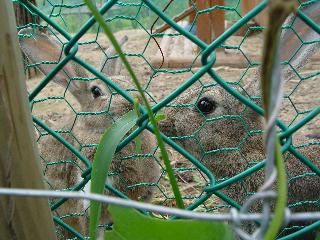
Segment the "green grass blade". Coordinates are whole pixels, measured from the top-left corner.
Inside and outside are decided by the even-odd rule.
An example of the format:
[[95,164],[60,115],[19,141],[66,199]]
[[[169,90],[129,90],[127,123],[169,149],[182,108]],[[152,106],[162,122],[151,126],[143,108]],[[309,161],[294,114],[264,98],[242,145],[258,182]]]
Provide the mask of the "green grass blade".
[[[135,124],[137,120],[137,115],[134,111],[130,111],[108,128],[103,135],[98,146],[94,157],[91,178],[91,192],[94,193],[102,194],[103,192],[107,177],[108,172],[114,155],[116,150],[117,146],[123,138],[128,132]],[[100,216],[101,204],[102,203],[91,201],[90,210],[90,239],[95,239],[98,222]]]
[[133,81],[137,89],[141,96],[143,103],[147,110],[149,119],[154,131],[160,150],[161,156],[164,162],[176,201],[178,207],[183,209],[184,205],[178,185],[175,177],[174,172],[170,164],[168,154],[165,148],[165,145],[160,135],[160,131],[158,127],[157,122],[155,119],[150,105],[138,80],[134,72],[121,49],[121,48],[117,41],[112,32],[95,6],[91,0],[84,0],[86,4],[92,13],[96,20],[100,25],[111,42],[114,48],[123,62]]
[[[139,135],[134,139],[135,145],[135,149],[136,153],[141,153],[142,151],[142,145],[141,136]],[[141,118],[141,114],[139,110],[139,99],[135,98],[134,101],[134,110],[139,118],[140,116]],[[134,128],[136,129],[139,127],[137,126]]]

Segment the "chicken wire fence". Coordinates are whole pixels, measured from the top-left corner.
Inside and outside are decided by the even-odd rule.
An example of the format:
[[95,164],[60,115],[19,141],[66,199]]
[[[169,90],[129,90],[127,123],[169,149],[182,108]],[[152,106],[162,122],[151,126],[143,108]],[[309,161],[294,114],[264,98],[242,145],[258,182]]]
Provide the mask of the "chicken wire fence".
[[[197,1],[190,1],[195,14],[194,20],[189,25],[173,22],[173,16],[188,6],[188,1],[175,1],[164,11],[166,1],[124,1],[110,0],[105,2],[95,3],[122,45],[125,54],[136,72],[151,103],[154,112],[164,111],[168,118],[159,124],[170,152],[173,166],[187,209],[211,213],[226,212],[232,207],[240,209],[245,199],[254,194],[263,183],[265,156],[263,149],[263,126],[255,113],[261,114],[259,91],[255,91],[257,82],[251,82],[261,62],[251,56],[261,50],[261,33],[267,26],[252,26],[247,24],[267,7],[268,1],[262,1],[246,15],[241,14],[239,1],[227,1],[224,6],[215,6],[199,10]],[[22,50],[27,55],[26,68],[39,68],[42,73],[27,80],[29,99],[39,145],[44,176],[49,189],[58,190],[84,191],[89,184],[93,156],[103,130],[132,107],[136,90],[130,83],[130,78],[119,62],[119,57],[113,50],[106,37],[82,1],[42,0],[35,6],[25,0],[12,1],[29,11],[35,21],[17,26]],[[319,211],[319,162],[320,146],[318,129],[320,108],[319,97],[319,66],[315,57],[301,65],[299,59],[310,45],[313,50],[320,44],[319,14],[308,14],[313,5],[320,1],[301,1],[297,15],[283,25],[283,29],[291,34],[292,39],[285,39],[285,45],[291,46],[282,62],[286,70],[284,77],[290,78],[286,86],[281,112],[277,122],[282,144],[282,151],[288,167],[289,199],[288,207],[293,211]],[[157,146],[142,146],[141,150],[130,147],[138,135],[152,130],[144,110],[139,120],[139,126],[120,143],[113,168],[109,174],[112,183],[106,185],[106,189],[116,196],[155,203],[159,205],[174,206],[174,199]],[[86,230],[73,228],[81,218],[87,218],[88,206],[79,209],[73,200],[63,198],[58,200],[50,200],[59,238],[75,238],[86,239]],[[207,44],[195,35],[197,22],[201,16],[218,10],[224,12],[227,20],[236,20],[234,25],[227,29],[224,33]],[[166,38],[173,40],[169,48],[176,55],[184,47],[178,44],[190,39],[194,59],[186,66],[174,68],[152,62],[154,57],[167,58],[160,42]],[[308,228],[300,224],[291,225],[280,233],[281,239],[292,239],[287,234],[299,234],[318,227],[320,221],[313,221]],[[243,67],[216,66],[221,54],[226,54],[229,64],[240,59],[244,62]],[[154,24],[168,23],[174,30],[156,34],[152,29]],[[311,194],[295,186],[309,184],[316,190]],[[301,196],[290,201],[290,187]],[[246,30],[244,36],[236,36],[236,32],[242,28]],[[315,37],[311,39],[304,36],[313,31]],[[152,175],[153,168],[159,168],[160,172]],[[297,30],[297,22],[305,27]],[[146,169],[138,169],[142,162]],[[104,99],[98,105],[95,99]],[[152,200],[149,192],[154,192]],[[212,109],[218,112],[212,115]],[[290,41],[298,44],[290,45]]]

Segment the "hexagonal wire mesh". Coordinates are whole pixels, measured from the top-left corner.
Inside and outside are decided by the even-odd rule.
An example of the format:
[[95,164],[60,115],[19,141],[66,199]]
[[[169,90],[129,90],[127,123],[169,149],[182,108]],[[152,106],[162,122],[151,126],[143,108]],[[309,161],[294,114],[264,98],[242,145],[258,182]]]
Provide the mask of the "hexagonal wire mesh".
[[[188,7],[188,1],[173,1],[168,9],[162,11],[167,1],[110,0],[96,4],[119,40],[123,40],[123,49],[152,103],[154,112],[164,111],[168,119],[159,123],[170,152],[174,168],[187,208],[191,210],[214,212],[226,211],[231,206],[239,208],[246,198],[254,193],[263,182],[264,153],[262,136],[263,130],[262,121],[255,112],[261,113],[259,85],[256,76],[260,62],[257,56],[262,47],[261,32],[266,26],[252,26],[247,23],[268,6],[264,0],[245,16],[239,12],[240,0],[227,1],[225,6],[213,5],[206,9],[200,9],[196,1],[190,1],[195,17],[190,23],[193,27],[184,23],[179,25],[172,21],[175,14]],[[85,189],[90,179],[91,161],[100,137],[105,128],[126,112],[131,109],[136,90],[119,62],[119,58],[82,1],[41,0],[36,7],[24,0],[13,0],[14,4],[19,4],[28,10],[33,16],[42,18],[40,24],[35,21],[25,26],[18,26],[21,47],[31,61],[27,68],[37,67],[45,74],[28,79],[29,98],[40,148],[43,170],[49,189],[81,191]],[[311,196],[309,192],[297,189],[300,184],[319,186],[319,123],[319,58],[314,58],[300,68],[299,58],[311,57],[303,55],[307,47],[319,46],[319,35],[312,39],[306,37],[309,32],[319,33],[319,16],[304,10],[318,1],[304,1],[300,6],[298,14],[284,25],[291,38],[283,40],[285,51],[282,60],[285,67],[286,89],[278,124],[288,169],[289,189],[299,192],[301,197],[289,199],[289,207],[294,211],[319,210],[319,193]],[[153,203],[170,206],[174,205],[174,200],[157,147],[146,132],[153,130],[148,124],[147,117],[144,113],[141,117],[142,124],[119,145],[119,150],[109,175],[112,184],[107,184],[106,188],[117,196],[147,201],[154,191]],[[85,228],[76,228],[87,216],[87,204],[82,205],[73,200],[61,199],[57,201],[51,200],[51,206],[57,226],[59,238],[77,237],[83,239],[87,233]],[[218,10],[224,12],[227,20],[236,20],[235,24],[208,45],[194,34],[196,26],[201,16]],[[192,57],[191,62],[175,69],[153,63],[154,56],[161,56],[159,41],[162,37],[171,42],[165,51],[172,51],[173,61],[183,62],[187,51]],[[153,34],[152,27],[158,17],[157,25],[167,22],[175,29]],[[142,135],[142,140],[149,143],[138,152],[131,146],[137,134]],[[300,230],[304,226],[292,225],[288,232]],[[228,60],[224,67],[217,64],[226,56]],[[235,34],[240,28],[246,29],[242,37]],[[234,67],[234,61],[241,61],[241,68]],[[183,47],[182,43],[189,46],[189,50]],[[303,29],[298,29],[298,25],[303,25]]]

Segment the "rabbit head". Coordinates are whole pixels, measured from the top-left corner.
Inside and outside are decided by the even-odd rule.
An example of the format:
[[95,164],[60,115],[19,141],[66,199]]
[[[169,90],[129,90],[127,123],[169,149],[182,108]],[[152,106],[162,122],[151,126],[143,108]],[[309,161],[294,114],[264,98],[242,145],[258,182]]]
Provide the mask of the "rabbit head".
[[[223,165],[226,164],[226,159],[230,159],[231,163],[237,163],[240,158],[245,154],[249,160],[253,155],[262,154],[263,150],[262,146],[257,146],[251,149],[248,144],[257,140],[261,135],[254,133],[262,129],[262,122],[258,114],[238,101],[220,86],[212,86],[205,88],[196,88],[188,91],[173,102],[179,107],[171,107],[165,110],[167,119],[159,123],[160,129],[167,135],[171,137],[182,137],[177,140],[180,143],[195,156],[200,160],[205,162],[208,161]],[[247,150],[258,152],[249,154]]]
[[[92,115],[88,114],[83,122],[87,127],[91,127],[98,131],[103,132],[106,126],[110,125],[114,121],[113,117],[122,115],[132,108],[131,104],[115,94],[112,89],[108,87],[105,83],[99,80],[86,81],[85,78],[89,77],[79,64],[70,61],[54,76],[52,80],[56,83],[66,88],[75,98],[79,102],[81,112],[91,113],[104,111],[110,113],[108,114]],[[38,67],[43,74],[48,75],[55,66],[56,62],[60,61],[63,56],[63,48],[62,44],[55,40],[55,38],[48,36],[48,34],[28,28],[25,28],[18,33],[32,37],[19,38],[21,49],[32,63],[40,63]],[[111,60],[109,64],[105,66],[103,70],[109,74],[111,80],[126,88],[130,81],[130,79],[124,76],[119,76],[115,69],[116,65],[119,65],[119,61]],[[106,51],[109,56],[114,55],[114,49]],[[127,35],[119,42],[123,44],[128,40]],[[48,64],[48,62],[52,63],[54,64]]]
[[[64,87],[66,92],[70,92],[79,103],[80,107],[80,111],[86,113],[77,117],[78,118],[73,127],[73,131],[77,136],[78,140],[83,144],[98,144],[101,136],[107,126],[111,125],[116,119],[133,109],[133,105],[100,80],[83,80],[89,76],[77,63],[69,62],[51,79],[56,83]],[[62,58],[63,46],[52,37],[45,33],[28,28],[20,30],[20,34],[31,36],[32,37],[25,37],[20,39],[20,45],[22,50],[32,63],[41,63],[38,67],[45,75],[49,74],[55,65],[47,62],[58,62]],[[101,64],[103,73],[110,74],[109,78],[123,89],[132,88],[131,82],[128,77],[118,75],[121,68],[118,60],[111,59],[106,65],[105,61]],[[143,130],[142,137],[142,147],[144,152],[150,152],[155,145],[150,133]],[[128,171],[123,170],[129,179],[130,173],[144,172],[143,161],[137,162],[130,166],[128,165]],[[156,178],[156,166],[155,162],[150,160],[149,163],[155,171],[147,175],[151,178]],[[132,146],[126,146],[121,154],[129,155],[134,151]],[[88,158],[92,160],[95,152],[95,148],[90,150],[84,150]],[[112,56],[116,53],[113,48],[107,50],[107,55]],[[129,39],[126,35],[120,42],[121,46]],[[140,177],[144,177],[139,173]]]

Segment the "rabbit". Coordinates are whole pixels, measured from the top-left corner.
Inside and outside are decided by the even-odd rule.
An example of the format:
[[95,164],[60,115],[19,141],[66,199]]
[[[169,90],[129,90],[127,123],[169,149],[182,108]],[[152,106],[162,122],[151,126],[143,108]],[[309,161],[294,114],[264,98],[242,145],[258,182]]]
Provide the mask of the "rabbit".
[[[187,90],[172,102],[173,106],[166,107],[163,111],[167,118],[159,123],[160,131],[169,137],[181,137],[180,139],[174,138],[174,140],[201,161],[214,175],[216,179],[224,179],[232,177],[244,171],[255,164],[265,159],[264,136],[258,132],[264,128],[263,118],[257,113],[239,101],[220,86],[216,84],[212,86],[195,86]],[[301,178],[302,174],[311,172],[311,170],[291,153],[287,152],[284,156],[289,181],[288,188],[288,205],[292,205],[292,212],[311,211],[319,211],[320,207],[315,204],[307,204],[307,201],[315,202],[320,200],[320,177],[313,173]],[[302,43],[296,36],[294,32],[300,34],[304,41],[319,40],[319,36],[299,19],[292,15],[287,18],[285,24],[290,24],[294,18],[293,27],[294,31],[287,28],[281,33],[280,48],[280,57],[282,61],[289,60],[292,67],[297,70],[304,66],[308,60],[320,47],[320,42],[302,45],[299,53],[294,53]],[[265,173],[262,169],[221,191],[241,205],[245,202],[246,196],[254,194],[264,182]],[[261,96],[260,91],[259,78],[260,70],[257,70],[255,77],[242,87],[238,86],[233,87],[247,97]],[[310,145],[298,149],[302,154],[312,161],[315,166],[320,167],[320,145]],[[320,8],[320,1],[302,9],[306,14],[320,25],[320,18],[318,12]],[[289,81],[293,76],[291,68],[286,65],[282,69],[282,76],[285,81]],[[315,239],[315,231],[301,237],[301,239]],[[261,203],[253,206],[252,211],[261,211]],[[247,225],[245,230],[252,232],[251,226]],[[304,201],[305,205],[298,205],[299,201]],[[255,100],[256,104],[261,105],[259,100]],[[301,225],[311,224],[306,222]]]
[[[86,78],[87,74],[80,66],[73,62],[68,62],[63,70],[56,74],[52,81],[66,88],[66,92],[71,93],[80,105],[81,112],[96,112],[107,111],[107,114],[89,115],[85,115],[77,116],[78,119],[71,118],[70,121],[62,122],[54,129],[67,129],[75,120],[75,124],[73,127],[72,134],[61,134],[65,139],[81,151],[88,159],[92,161],[95,153],[95,147],[85,147],[86,144],[97,144],[105,130],[109,126],[120,117],[129,111],[133,109],[133,105],[120,96],[111,93],[111,90],[103,82],[98,80],[90,81],[81,81],[77,80],[69,81],[71,77],[81,77]],[[159,177],[160,171],[158,163],[151,157],[143,154],[152,154],[156,145],[152,134],[148,131],[144,131],[140,134],[142,143],[141,150],[141,155],[135,158],[119,160],[135,153],[135,146],[132,142],[122,149],[114,158],[111,164],[111,171],[119,175],[108,177],[108,182],[112,184],[115,188],[127,194],[128,197],[135,200],[150,201],[154,191],[153,187],[140,186],[126,187],[128,186],[141,183],[155,183]],[[40,154],[45,164],[43,165],[45,173],[46,181],[51,184],[53,189],[69,189],[75,186],[82,180],[81,173],[81,167],[75,155],[62,144],[50,135],[40,137],[39,144]],[[62,45],[51,36],[45,33],[28,28],[19,31],[20,34],[25,34],[32,35],[32,37],[19,38],[20,48],[32,63],[40,63],[44,61],[59,61],[63,49]],[[63,216],[75,212],[82,215],[86,210],[86,206],[82,201],[68,200],[58,208],[55,213],[59,216]],[[114,62],[115,60],[110,62],[111,68],[103,62],[103,70],[112,80],[125,88],[131,80],[127,77],[123,76],[118,76],[119,72],[111,71],[120,64]],[[83,234],[87,234],[88,226],[87,217],[71,217],[63,220],[76,230]],[[43,74],[48,75],[55,65],[49,64],[42,64],[38,66]],[[111,221],[108,213],[104,210],[99,223],[104,224]],[[115,55],[115,49],[108,49],[106,53],[110,56]],[[63,232],[66,237],[75,237],[70,233]],[[122,39],[121,44],[126,43],[127,37]]]

